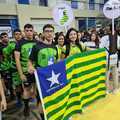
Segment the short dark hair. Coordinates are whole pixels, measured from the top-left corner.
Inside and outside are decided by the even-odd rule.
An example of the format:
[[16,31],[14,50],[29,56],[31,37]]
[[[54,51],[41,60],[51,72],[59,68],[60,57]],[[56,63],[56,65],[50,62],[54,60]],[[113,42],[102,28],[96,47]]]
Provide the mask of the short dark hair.
[[33,30],[33,25],[31,24],[25,24],[24,26],[24,30],[26,28],[32,28]]
[[46,24],[45,26],[44,24],[43,31],[47,28],[52,28],[54,31],[54,27],[50,24]]
[[17,32],[21,32],[21,30],[20,29],[16,29],[12,32],[14,33]]
[[2,38],[2,36],[7,35],[9,35],[5,32],[3,32],[0,34],[0,38]]

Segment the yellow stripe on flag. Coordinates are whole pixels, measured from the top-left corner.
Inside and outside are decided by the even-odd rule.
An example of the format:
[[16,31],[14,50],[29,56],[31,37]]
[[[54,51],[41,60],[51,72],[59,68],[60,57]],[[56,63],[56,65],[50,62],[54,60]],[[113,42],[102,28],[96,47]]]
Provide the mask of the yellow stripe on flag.
[[48,113],[60,107],[65,104],[68,100],[69,99],[69,95],[64,98],[64,99],[57,103],[46,108],[46,112]]
[[90,55],[87,56],[87,55],[84,57],[74,58],[76,59],[70,60],[72,61],[66,64],[66,69],[68,69],[74,65],[75,64],[76,64],[88,61],[89,59],[89,61],[92,60],[97,59],[95,58],[105,57],[106,56],[106,52],[102,52],[98,53]]
[[44,103],[46,103],[50,101],[55,99],[56,97],[61,95],[65,93],[66,91],[70,89],[70,84],[67,85],[63,88],[58,91],[50,96],[48,96],[43,99]]
[[95,63],[89,65],[78,68],[77,68],[73,70],[71,70],[73,71],[67,74],[67,78],[68,80],[71,79],[73,74],[80,74],[78,73],[82,72],[92,69],[92,68],[100,66],[104,64],[105,66],[106,62],[107,61],[103,61]]

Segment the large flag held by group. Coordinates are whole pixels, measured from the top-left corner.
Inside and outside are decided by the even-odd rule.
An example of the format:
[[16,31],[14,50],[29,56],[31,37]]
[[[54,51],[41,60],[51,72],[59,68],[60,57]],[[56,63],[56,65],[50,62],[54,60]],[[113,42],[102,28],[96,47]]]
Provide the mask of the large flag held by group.
[[97,50],[89,51],[84,53],[78,54],[76,54],[62,61],[44,68],[37,68],[36,72],[35,73],[37,83],[43,107],[46,120],[70,120],[72,117],[74,115],[82,112],[83,107],[87,106],[88,105],[97,99],[102,98],[100,97],[105,97],[106,93],[105,91],[106,89],[105,83],[106,75],[105,76],[106,68],[106,53],[104,49],[99,49]]

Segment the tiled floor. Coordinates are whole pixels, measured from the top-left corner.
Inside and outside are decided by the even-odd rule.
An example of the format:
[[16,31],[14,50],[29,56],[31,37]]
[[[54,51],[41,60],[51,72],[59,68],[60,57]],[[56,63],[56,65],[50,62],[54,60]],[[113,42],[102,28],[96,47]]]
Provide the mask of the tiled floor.
[[24,117],[23,113],[23,109],[24,107],[23,106],[19,108],[17,107],[16,106],[15,101],[11,101],[13,102],[9,103],[7,111],[6,111],[1,115],[3,116],[2,120],[41,120],[38,107],[37,107],[35,103],[31,102],[30,105],[31,110],[30,111],[30,116],[26,118],[27,117]]

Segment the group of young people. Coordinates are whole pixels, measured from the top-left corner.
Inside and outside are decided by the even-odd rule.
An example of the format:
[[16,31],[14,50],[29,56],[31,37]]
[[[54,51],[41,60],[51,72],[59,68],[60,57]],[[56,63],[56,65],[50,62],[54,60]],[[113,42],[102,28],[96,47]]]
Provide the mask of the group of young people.
[[[11,41],[9,41],[7,33],[1,33],[0,38],[1,38],[0,47],[0,68],[1,78],[3,82],[4,92],[5,90],[5,95],[8,93],[11,99],[15,98],[16,100],[16,104],[19,108],[23,102],[24,104],[24,112],[23,112],[25,117],[29,116],[30,111],[29,102],[30,98],[31,100],[31,96],[36,97],[37,101],[36,105],[37,104],[40,103],[40,99],[38,93],[35,80],[34,73],[36,67],[44,67],[51,64],[55,63],[68,57],[76,53],[78,53],[89,50],[89,48],[85,46],[82,42],[79,41],[78,37],[78,33],[76,29],[72,28],[71,28],[67,31],[66,38],[62,31],[59,33],[56,40],[54,40],[54,27],[50,24],[46,24],[43,28],[43,33],[44,39],[38,40],[37,41],[34,37],[34,30],[33,25],[27,23],[24,27],[24,36],[23,38],[21,30],[17,29],[13,32],[15,40]],[[43,116],[43,112],[41,109],[40,113],[42,118],[44,119]],[[2,99],[3,101],[6,99]]]
[[[0,84],[1,85],[3,85],[3,89],[0,89],[1,101],[1,106],[2,110],[6,109],[6,101],[5,96],[9,94],[10,98],[11,99],[15,98],[16,102],[16,104],[19,108],[24,102],[24,110],[23,112],[25,117],[28,117],[30,113],[29,100],[30,102],[31,97],[33,97],[37,99],[37,101],[36,105],[41,105],[36,83],[34,73],[36,67],[45,67],[60,61],[74,54],[83,52],[99,48],[99,43],[100,43],[97,35],[95,32],[91,33],[90,37],[91,41],[84,41],[84,39],[81,39],[81,35],[75,28],[71,28],[67,31],[66,35],[62,32],[57,33],[55,37],[54,36],[54,31],[55,33],[54,27],[50,24],[48,24],[44,25],[41,39],[37,39],[34,35],[34,28],[32,24],[25,24],[24,29],[24,34],[23,36],[21,30],[17,29],[13,31],[14,40],[10,41],[9,42],[8,34],[4,32],[0,34],[0,41],[1,39],[0,46],[0,73],[1,77]],[[44,118],[43,111],[41,108],[40,113],[40,114],[43,120]],[[4,91],[5,91],[5,95],[4,95]],[[2,80],[2,84],[1,83]]]

